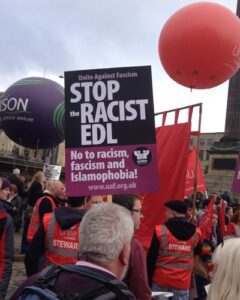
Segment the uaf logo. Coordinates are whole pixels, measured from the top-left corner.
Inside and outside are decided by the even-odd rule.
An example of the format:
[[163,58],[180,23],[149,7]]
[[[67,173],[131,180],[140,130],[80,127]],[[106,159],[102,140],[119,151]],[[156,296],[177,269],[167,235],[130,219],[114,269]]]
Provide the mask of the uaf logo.
[[139,166],[144,166],[148,165],[151,161],[152,157],[150,150],[144,147],[139,147],[134,150],[132,156],[134,162]]

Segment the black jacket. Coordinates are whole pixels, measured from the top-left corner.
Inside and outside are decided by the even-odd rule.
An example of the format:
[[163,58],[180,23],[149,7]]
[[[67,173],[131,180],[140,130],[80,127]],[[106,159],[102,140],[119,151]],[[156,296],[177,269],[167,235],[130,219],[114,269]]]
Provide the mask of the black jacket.
[[14,205],[11,203],[1,199],[0,200],[1,205],[6,212],[7,212],[13,219],[15,215],[16,216],[17,213],[15,209],[14,210]]
[[54,210],[51,202],[48,197],[51,197],[57,207],[61,206],[60,205],[60,201],[54,197],[53,196],[53,195],[48,193],[44,193],[39,197],[42,198],[41,202],[38,209],[40,222],[42,222],[42,220],[44,216],[44,214],[53,212],[53,210]]
[[43,193],[43,189],[41,184],[37,181],[33,181],[30,187],[27,192],[27,201],[30,206],[34,207],[38,199],[39,198],[41,197]]

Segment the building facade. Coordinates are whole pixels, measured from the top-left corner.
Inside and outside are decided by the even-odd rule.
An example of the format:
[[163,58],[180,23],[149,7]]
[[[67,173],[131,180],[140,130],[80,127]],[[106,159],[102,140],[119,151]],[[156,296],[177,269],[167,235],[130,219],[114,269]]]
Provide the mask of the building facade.
[[[214,143],[220,141],[218,140],[224,136],[224,132],[217,132],[215,133],[201,133],[199,143],[199,158],[201,162],[204,173],[205,174],[207,174],[210,166],[210,162],[209,159],[210,157],[209,152]],[[191,149],[195,146],[197,146],[197,136],[191,136],[190,141],[190,149]]]
[[51,163],[55,164],[60,165],[64,168],[65,162],[64,152],[65,146],[64,142],[62,143],[54,149],[31,149],[23,147],[15,143],[8,138],[4,132],[2,128],[0,128],[0,176],[7,176],[7,174],[11,173],[14,168],[19,168],[24,175],[30,176],[39,170],[43,170],[43,163]]

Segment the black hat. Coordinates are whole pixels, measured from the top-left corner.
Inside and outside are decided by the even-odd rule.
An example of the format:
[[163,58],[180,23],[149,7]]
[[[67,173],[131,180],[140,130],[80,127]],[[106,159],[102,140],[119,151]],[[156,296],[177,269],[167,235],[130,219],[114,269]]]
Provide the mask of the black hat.
[[172,200],[167,202],[164,205],[169,208],[177,212],[182,214],[186,214],[188,205],[183,201],[181,200]]

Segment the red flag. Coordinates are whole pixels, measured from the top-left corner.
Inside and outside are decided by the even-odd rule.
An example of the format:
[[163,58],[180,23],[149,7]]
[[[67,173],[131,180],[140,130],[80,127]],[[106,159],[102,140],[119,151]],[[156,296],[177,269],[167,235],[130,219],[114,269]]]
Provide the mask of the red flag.
[[221,236],[224,236],[227,230],[225,223],[225,204],[223,199],[221,199],[220,206],[219,224],[221,234],[223,235]]
[[239,193],[240,191],[240,153],[239,153],[237,162],[235,170],[235,173],[233,179],[231,191],[235,193]]
[[165,222],[165,210],[164,203],[170,200],[177,199],[183,199],[185,194],[185,186],[187,165],[188,157],[191,123],[187,123],[179,124],[157,128],[156,133],[157,147],[158,165],[160,181],[160,191],[155,193],[147,193],[144,195],[143,210],[144,217],[140,228],[137,234],[137,236],[147,250],[151,241],[151,239],[155,224],[161,224]]
[[[186,178],[185,195],[190,195],[194,193],[194,179],[197,155],[197,150],[195,146],[191,151],[189,155],[188,161],[188,165],[187,169]],[[204,176],[201,164],[199,159],[198,158],[197,175],[197,192],[201,192],[206,191],[206,187],[205,183]]]
[[201,229],[203,238],[207,239],[211,239],[210,238],[212,231],[212,222],[213,210],[215,198],[213,197],[211,197],[210,201],[201,218],[199,222],[198,227]]

